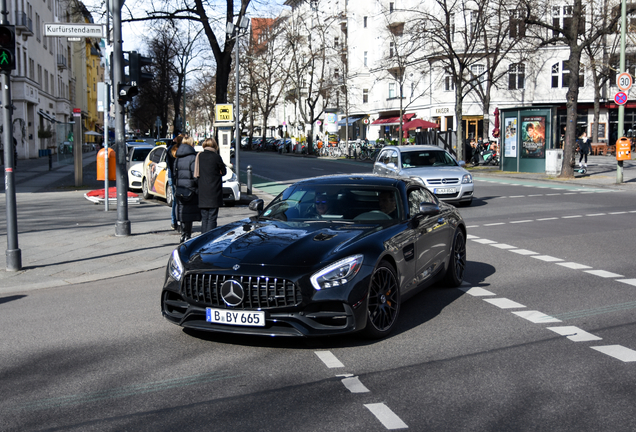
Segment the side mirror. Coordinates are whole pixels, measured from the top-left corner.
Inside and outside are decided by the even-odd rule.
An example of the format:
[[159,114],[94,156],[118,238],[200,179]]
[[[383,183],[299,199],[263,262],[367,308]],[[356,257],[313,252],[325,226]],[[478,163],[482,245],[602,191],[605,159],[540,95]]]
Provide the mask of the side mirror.
[[435,204],[425,203],[421,203],[420,206],[419,210],[420,210],[417,216],[422,217],[434,216],[439,215],[441,211],[439,206]]
[[466,162],[462,160],[463,161],[459,161],[458,163],[460,167],[464,167],[466,164]]
[[163,161],[165,162],[159,162],[157,165],[157,166],[160,170],[164,170],[167,169],[167,162]]
[[264,207],[264,203],[263,199],[255,199],[250,202],[248,207],[251,211],[255,211],[259,213],[259,215],[262,211]]

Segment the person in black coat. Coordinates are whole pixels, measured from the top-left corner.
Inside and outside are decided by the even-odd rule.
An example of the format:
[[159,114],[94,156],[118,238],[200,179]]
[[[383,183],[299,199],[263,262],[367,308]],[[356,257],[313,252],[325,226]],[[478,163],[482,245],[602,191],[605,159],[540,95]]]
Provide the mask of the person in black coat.
[[585,131],[583,131],[577,142],[579,148],[580,156],[579,163],[579,167],[587,167],[587,157],[591,150],[591,144],[589,139]]
[[177,201],[175,198],[175,182],[173,177],[174,169],[174,163],[176,159],[176,152],[180,145],[183,139],[183,135],[180,134],[175,137],[171,145],[167,149],[166,161],[167,163],[167,180],[168,186],[171,190],[173,199],[172,198],[171,211],[171,226],[173,230],[180,230],[179,224],[176,213]]
[[177,206],[177,218],[181,225],[181,242],[187,241],[191,238],[192,230],[192,225],[194,221],[201,221],[201,214],[198,204],[197,179],[194,176],[195,164],[197,152],[193,147],[194,139],[188,135],[183,140],[176,152],[176,159],[174,163],[175,171],[172,176],[175,183]]
[[223,204],[222,178],[227,172],[226,167],[221,157],[218,153],[218,145],[213,138],[207,138],[203,144],[203,151],[197,155],[197,159],[195,167],[195,177],[198,178],[199,194],[199,199],[198,204],[201,211],[202,219],[202,223],[201,232],[204,233],[217,227],[217,220],[219,209]]

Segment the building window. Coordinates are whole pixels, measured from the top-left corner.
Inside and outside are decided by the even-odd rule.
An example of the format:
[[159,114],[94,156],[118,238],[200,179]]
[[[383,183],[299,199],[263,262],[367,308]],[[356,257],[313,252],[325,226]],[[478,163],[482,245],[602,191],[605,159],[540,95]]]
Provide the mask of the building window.
[[485,66],[481,64],[479,64],[471,66],[471,71],[473,75],[473,79],[471,81],[471,85],[476,86],[481,85],[485,80]]
[[[570,73],[569,68],[566,61],[562,61],[561,64],[557,63],[554,64],[551,69],[551,73],[552,77],[551,82],[551,88],[559,88],[559,77],[561,80],[561,87],[569,87]],[[584,87],[585,83],[584,75],[585,69],[583,65],[580,65],[579,75],[578,79],[579,87]]]
[[366,51],[364,51],[363,60],[364,67],[367,67],[368,65],[367,60],[368,62],[368,52]]
[[479,29],[479,22],[478,24],[479,16],[479,11],[471,11],[470,16],[470,33],[471,37],[475,37],[478,35]]
[[395,44],[394,42],[390,42],[389,45],[389,58],[392,58],[394,56],[395,52]]
[[453,77],[449,70],[447,70],[449,69],[445,70],[444,83],[444,90],[447,91],[454,91],[455,89]]
[[448,21],[450,37],[451,37],[451,42],[455,42],[455,32],[456,28],[455,23],[455,13],[450,13],[448,16]]
[[[553,6],[552,11],[552,22],[554,27],[562,29],[564,33],[568,33],[572,25],[573,17],[573,5],[564,5],[562,6]],[[579,18],[578,29],[578,34],[583,34],[585,31],[585,8],[583,7]],[[558,37],[559,33],[555,28],[552,32],[553,37]]]
[[396,96],[396,84],[392,82],[393,83],[389,83],[389,93],[388,98],[390,99],[394,99]]
[[514,39],[521,38],[525,37],[525,23],[523,17],[523,10],[510,10],[509,29],[509,37]]
[[363,19],[363,27],[366,28],[367,28],[368,21],[368,17],[366,16],[364,16]]
[[339,46],[339,37],[335,37],[334,40],[334,48],[338,48]]
[[389,5],[389,13],[392,13],[394,10],[394,2],[390,2]]
[[516,90],[525,88],[525,65],[521,63],[516,64],[511,64],[509,67],[509,90]]
[[363,103],[368,103],[369,94],[369,90],[367,89],[363,89]]

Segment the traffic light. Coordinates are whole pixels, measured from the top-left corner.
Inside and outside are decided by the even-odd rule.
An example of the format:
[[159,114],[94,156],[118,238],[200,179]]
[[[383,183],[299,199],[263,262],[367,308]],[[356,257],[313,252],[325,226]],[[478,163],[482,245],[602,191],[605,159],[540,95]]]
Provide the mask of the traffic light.
[[2,24],[0,27],[0,71],[10,71],[16,69],[15,60],[15,26]]
[[124,84],[120,83],[118,87],[118,95],[117,99],[120,104],[124,104],[132,100],[132,98],[138,94],[138,87]]
[[142,84],[153,79],[154,77],[152,73],[143,71],[143,67],[152,65],[152,58],[142,56],[142,55],[135,51],[129,52],[129,84],[132,86],[141,87]]

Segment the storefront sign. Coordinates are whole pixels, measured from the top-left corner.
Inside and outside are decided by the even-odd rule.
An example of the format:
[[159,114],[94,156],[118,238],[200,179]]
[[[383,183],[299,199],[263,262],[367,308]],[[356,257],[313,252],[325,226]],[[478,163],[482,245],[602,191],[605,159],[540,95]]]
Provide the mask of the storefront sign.
[[436,108],[435,110],[435,114],[446,114],[450,113],[450,108],[446,107],[447,108]]

